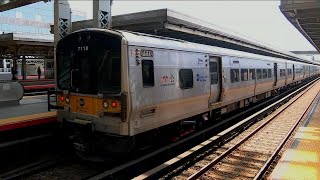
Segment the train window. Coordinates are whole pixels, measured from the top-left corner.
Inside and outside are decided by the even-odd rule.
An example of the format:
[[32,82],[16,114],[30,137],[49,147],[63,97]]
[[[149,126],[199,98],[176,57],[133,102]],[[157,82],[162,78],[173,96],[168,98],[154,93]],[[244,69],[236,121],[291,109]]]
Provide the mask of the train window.
[[0,59],[0,68],[4,68],[3,61],[4,60]]
[[193,73],[192,69],[180,69],[179,73],[179,77],[180,87],[182,89],[188,89],[193,87]]
[[257,69],[257,79],[262,79],[262,70],[261,69]]
[[211,62],[209,63],[210,71],[211,84],[217,84],[218,82],[218,67],[216,62]]
[[280,77],[286,76],[285,75],[285,69],[280,69]]
[[154,68],[153,61],[151,60],[142,60],[142,75],[143,83],[143,87],[150,87],[154,86]]
[[238,82],[239,82],[239,69],[231,69],[230,71],[231,83]]
[[270,69],[268,69],[268,78],[271,78],[272,76],[272,70]]
[[241,69],[241,81],[248,81],[248,69]]
[[264,79],[268,77],[267,73],[267,69],[264,69],[262,70],[263,74],[262,72],[263,76],[263,80]]
[[249,72],[249,80],[255,80],[256,76],[255,78],[255,69],[250,69]]

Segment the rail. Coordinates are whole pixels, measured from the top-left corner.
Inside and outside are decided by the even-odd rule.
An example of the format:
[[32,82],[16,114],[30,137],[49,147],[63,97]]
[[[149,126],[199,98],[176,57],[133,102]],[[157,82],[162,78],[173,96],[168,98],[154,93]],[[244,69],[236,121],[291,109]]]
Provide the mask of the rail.
[[201,158],[205,154],[211,151],[231,139],[237,134],[241,132],[257,121],[262,117],[270,113],[270,111],[276,110],[280,105],[291,98],[316,81],[315,79],[307,84],[294,89],[289,93],[281,97],[281,100],[277,99],[278,101],[271,104],[259,111],[253,114],[241,121],[207,140],[194,147],[183,153],[146,172],[134,178],[135,179],[158,179],[166,174],[170,177],[170,173],[181,166],[188,166],[188,162],[191,158],[192,161]]
[[[282,148],[286,143],[289,138],[292,134],[298,125],[306,114],[308,110],[316,99],[318,97],[319,97],[320,92],[318,92],[318,94],[314,97],[312,101],[309,105],[305,110],[303,113],[298,119],[294,125],[290,130],[289,132],[279,145],[277,148],[258,173],[255,177],[254,180],[261,179],[268,169],[273,161],[275,159]],[[314,107],[316,107],[317,104],[316,103]],[[312,109],[315,110],[315,108]]]
[[[315,84],[313,84],[313,86],[311,86],[301,94],[293,101],[286,105],[282,110],[277,112],[274,116],[267,121],[265,122],[240,141],[236,144],[214,159],[208,164],[205,166],[188,178],[188,180],[194,180],[198,178],[205,173],[215,165],[219,163],[219,162],[230,154],[241,145],[254,135],[271,122],[277,117],[285,110],[298,100],[299,98],[311,89]],[[277,148],[276,150],[268,160],[267,162],[259,172],[256,176],[255,179],[260,179],[269,166],[272,161],[276,156],[283,146],[291,134],[302,119],[312,104],[312,103],[317,96],[315,96],[311,103],[308,106],[304,111],[302,115],[297,120],[294,125],[286,136]]]
[[[197,152],[202,152],[207,150],[208,146],[212,147],[214,145],[218,144],[222,144],[229,139],[239,132],[242,131],[260,118],[265,114],[273,109],[282,102],[288,100],[306,87],[316,81],[314,79],[313,81],[298,87],[292,89],[287,93],[282,94],[281,96],[270,99],[262,103],[257,106],[241,112],[234,116],[223,121],[219,122],[213,126],[194,134],[179,141],[170,145],[164,147],[142,157],[138,159],[127,163],[123,165],[107,171],[97,175],[90,179],[112,179],[120,176],[126,174],[124,178],[128,178],[137,177],[134,179],[157,179],[163,174],[173,169],[170,165],[177,166],[177,164],[185,162],[185,159],[196,156]],[[145,161],[148,159],[155,160],[165,153],[171,153],[171,158],[174,153],[174,148],[180,144],[185,143],[200,137],[206,137],[206,139],[211,137],[207,137],[209,133],[208,132],[212,130],[222,126],[228,124],[236,119],[242,118],[245,116],[249,116],[248,113],[253,111],[258,113],[251,113],[250,120],[247,118],[243,123],[242,121],[215,136],[217,138],[207,140],[210,142],[200,144],[201,148],[190,150],[191,155],[187,155],[186,158],[178,156],[160,165],[154,169],[160,168],[154,172],[151,170],[142,174],[138,173],[137,168],[138,164],[149,164]],[[279,98],[282,98],[280,102],[273,103]],[[258,112],[259,108],[263,109]],[[227,133],[223,132],[230,131]],[[295,90],[298,91],[291,92]],[[178,161],[174,160],[178,159]],[[155,164],[154,162],[151,163]]]

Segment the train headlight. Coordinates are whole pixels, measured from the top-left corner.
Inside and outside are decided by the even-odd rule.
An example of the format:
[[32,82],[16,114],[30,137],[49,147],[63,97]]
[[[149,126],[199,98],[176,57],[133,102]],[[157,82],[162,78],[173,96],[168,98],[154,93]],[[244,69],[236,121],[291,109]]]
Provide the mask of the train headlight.
[[109,106],[109,103],[106,101],[103,102],[103,106],[106,110]]
[[66,96],[65,100],[69,105],[70,101],[70,97],[68,96]]

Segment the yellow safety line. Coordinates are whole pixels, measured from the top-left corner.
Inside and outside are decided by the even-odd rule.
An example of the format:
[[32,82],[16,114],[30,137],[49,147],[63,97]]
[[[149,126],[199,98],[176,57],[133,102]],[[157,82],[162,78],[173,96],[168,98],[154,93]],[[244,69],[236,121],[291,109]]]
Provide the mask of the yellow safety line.
[[48,112],[44,113],[40,113],[38,114],[27,115],[15,117],[4,119],[0,119],[0,126],[3,125],[15,123],[20,122],[28,121],[36,119],[39,119],[47,117],[51,117],[56,116],[56,112]]

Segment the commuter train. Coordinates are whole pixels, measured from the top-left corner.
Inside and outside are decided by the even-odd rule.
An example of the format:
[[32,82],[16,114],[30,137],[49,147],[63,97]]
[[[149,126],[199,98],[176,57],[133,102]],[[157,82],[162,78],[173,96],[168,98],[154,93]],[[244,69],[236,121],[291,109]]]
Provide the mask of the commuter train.
[[95,151],[108,152],[128,152],[162,138],[164,135],[180,133],[186,123],[192,121],[197,125],[215,122],[221,114],[227,113],[246,106],[279,93],[284,89],[298,84],[319,74],[319,66],[273,57],[264,56],[250,53],[163,37],[125,31],[94,29],[90,28],[77,31],[60,40],[56,48],[57,64],[57,91],[51,92],[57,94],[57,102],[55,106],[49,103],[49,107],[58,109],[58,119],[61,124],[72,136],[73,146],[80,152],[91,152]]
[[0,59],[0,81],[3,80],[10,80],[12,79],[11,70],[12,64],[12,60],[4,59]]

